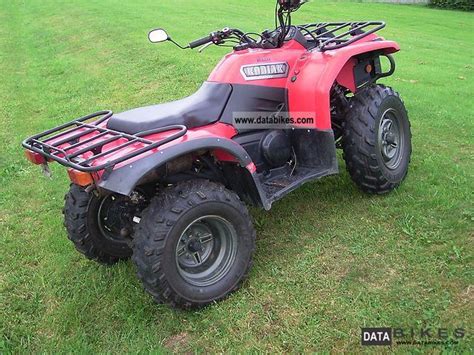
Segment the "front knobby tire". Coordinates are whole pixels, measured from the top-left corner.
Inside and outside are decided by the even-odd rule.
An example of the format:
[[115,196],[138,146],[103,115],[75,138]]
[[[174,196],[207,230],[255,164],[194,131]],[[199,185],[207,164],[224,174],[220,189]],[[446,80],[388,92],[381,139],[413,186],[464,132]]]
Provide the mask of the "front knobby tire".
[[387,193],[398,187],[407,175],[412,149],[410,124],[405,106],[398,93],[391,88],[381,85],[371,85],[355,95],[352,99],[343,124],[343,155],[347,168],[353,181],[365,192],[377,194]]
[[135,228],[132,259],[136,266],[137,276],[142,282],[146,291],[154,297],[155,301],[167,304],[173,307],[186,309],[203,307],[211,303],[222,299],[238,289],[250,270],[255,246],[255,232],[247,208],[235,193],[226,189],[223,185],[203,180],[194,180],[181,183],[164,191],[153,199],[143,213],[141,221]]
[[114,196],[101,197],[97,195],[92,191],[88,192],[83,188],[73,184],[65,197],[64,216],[64,222],[69,238],[79,252],[88,258],[102,264],[110,265],[124,259],[128,259],[131,255],[132,251],[127,242],[127,240],[119,235],[112,235],[111,231],[105,229],[103,225],[99,219],[101,214],[101,205],[103,208],[105,201]]

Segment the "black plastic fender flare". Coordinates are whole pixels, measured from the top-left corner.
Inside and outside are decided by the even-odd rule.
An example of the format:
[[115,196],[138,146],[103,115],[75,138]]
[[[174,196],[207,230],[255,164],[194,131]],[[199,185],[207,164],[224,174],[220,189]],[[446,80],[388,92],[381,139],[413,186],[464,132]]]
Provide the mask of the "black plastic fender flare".
[[[177,144],[159,151],[153,154],[123,166],[109,173],[105,172],[101,180],[98,184],[99,187],[112,192],[124,195],[130,195],[133,190],[142,178],[153,170],[174,159],[197,150],[206,149],[218,149],[226,151],[236,157],[240,165],[245,168],[249,165],[252,161],[244,148],[230,139],[213,137],[214,138],[203,138],[192,140]],[[255,184],[259,184],[258,180],[254,179]]]

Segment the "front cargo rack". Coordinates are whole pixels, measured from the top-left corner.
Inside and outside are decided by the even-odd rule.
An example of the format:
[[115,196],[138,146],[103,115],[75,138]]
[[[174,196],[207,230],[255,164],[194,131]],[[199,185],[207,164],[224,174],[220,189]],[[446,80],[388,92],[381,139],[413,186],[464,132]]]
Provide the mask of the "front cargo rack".
[[363,38],[384,28],[385,27],[385,23],[381,21],[364,21],[360,22],[336,22],[314,23],[296,26],[307,36],[307,40],[314,41],[317,50],[324,51],[338,49],[351,44]]
[[[145,131],[134,134],[129,134],[109,129],[100,124],[106,121],[113,115],[113,111],[100,111],[74,120],[26,139],[22,143],[23,147],[39,154],[45,158],[55,161],[65,166],[84,172],[95,172],[105,169],[112,168],[117,164],[128,160],[172,141],[186,134],[188,127],[181,125],[173,125]],[[100,160],[122,149],[140,143],[142,147],[100,164],[92,165]],[[142,137],[174,130],[178,132],[158,141],[150,140]],[[104,146],[121,139],[125,141],[108,149]]]

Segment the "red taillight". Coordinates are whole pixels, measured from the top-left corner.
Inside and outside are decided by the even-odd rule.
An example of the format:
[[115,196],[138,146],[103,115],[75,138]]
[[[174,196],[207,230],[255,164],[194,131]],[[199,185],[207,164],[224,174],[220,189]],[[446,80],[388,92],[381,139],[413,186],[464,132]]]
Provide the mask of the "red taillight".
[[36,165],[42,164],[46,162],[45,158],[40,154],[29,150],[25,150],[25,154],[27,159],[34,164],[38,164]]
[[71,168],[68,169],[68,174],[71,181],[75,184],[81,186],[86,186],[91,185],[94,181],[91,174],[86,172],[82,172]]

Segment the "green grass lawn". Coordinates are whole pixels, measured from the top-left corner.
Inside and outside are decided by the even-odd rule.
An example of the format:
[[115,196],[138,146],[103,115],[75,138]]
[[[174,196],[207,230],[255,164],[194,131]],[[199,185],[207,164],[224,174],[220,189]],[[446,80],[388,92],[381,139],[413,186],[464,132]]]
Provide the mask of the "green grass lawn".
[[[53,166],[53,180],[42,178],[39,168],[26,162],[19,142],[27,136],[98,109],[120,110],[179,98],[194,92],[227,50],[214,47],[205,52],[181,51],[169,44],[151,45],[147,40],[147,30],[163,26],[181,44],[228,25],[256,32],[272,26],[274,0],[193,1],[189,0],[90,1],[0,0],[0,220],[1,266],[0,351],[98,352],[149,351],[259,351],[278,352],[314,350],[360,351],[360,327],[381,326],[467,328],[467,335],[458,345],[446,347],[466,352],[474,348],[473,200],[474,74],[474,14],[411,6],[314,1],[293,16],[296,23],[330,20],[383,19],[388,25],[381,35],[399,42],[403,50],[395,56],[398,64],[396,74],[384,82],[400,91],[410,113],[413,135],[413,156],[408,178],[396,192],[384,197],[367,196],[356,189],[342,165],[341,174],[308,184],[276,204],[270,212],[251,210],[257,230],[257,248],[254,267],[242,289],[223,302],[197,312],[176,311],[153,303],[136,278],[130,261],[108,268],[82,258],[68,241],[62,223],[63,196],[69,185],[64,168]],[[410,346],[397,346],[396,351],[415,350]]]

